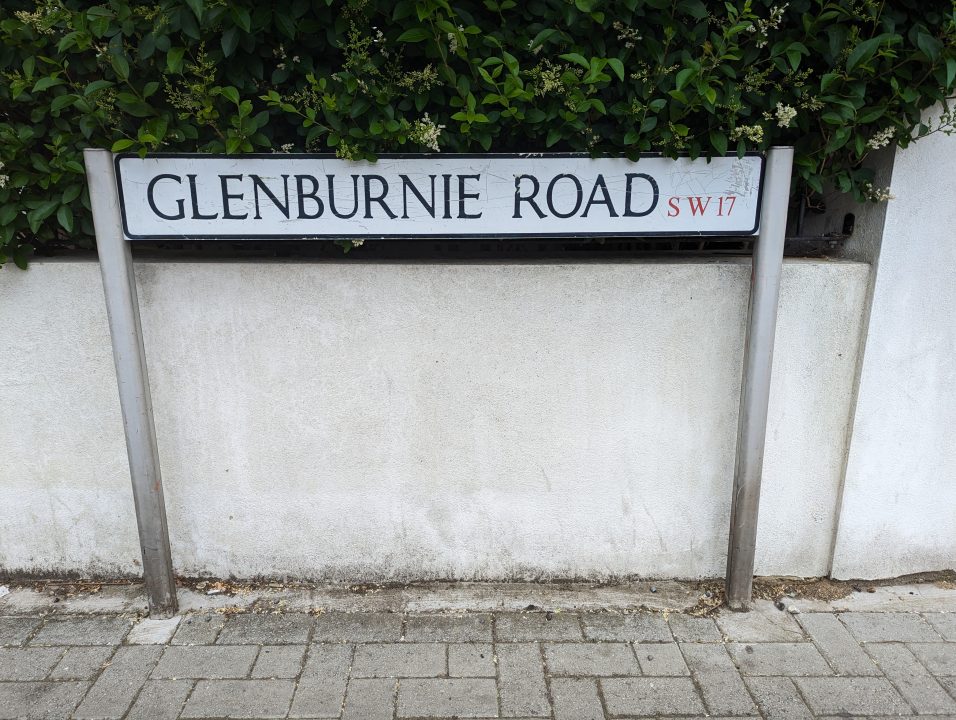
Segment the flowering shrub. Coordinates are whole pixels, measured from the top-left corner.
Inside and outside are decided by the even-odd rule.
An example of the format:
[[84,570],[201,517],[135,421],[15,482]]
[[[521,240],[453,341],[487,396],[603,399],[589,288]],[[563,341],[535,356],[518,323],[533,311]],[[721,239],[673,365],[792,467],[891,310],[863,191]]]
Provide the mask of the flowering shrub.
[[281,4],[244,0],[111,0],[95,5],[79,0],[2,0],[0,22],[0,252],[23,265],[33,248],[93,242],[80,150],[91,145],[121,151],[207,151],[211,152],[332,151],[341,157],[374,159],[377,152],[579,151],[634,155],[644,151],[696,156],[764,149],[773,144],[795,145],[795,191],[802,198],[822,191],[826,181],[863,199],[886,199],[861,163],[871,151],[952,126],[952,114],[932,129],[920,124],[920,111],[948,97],[956,82],[956,17],[951,0],[791,0],[787,4],[755,0],[523,0],[287,0]]

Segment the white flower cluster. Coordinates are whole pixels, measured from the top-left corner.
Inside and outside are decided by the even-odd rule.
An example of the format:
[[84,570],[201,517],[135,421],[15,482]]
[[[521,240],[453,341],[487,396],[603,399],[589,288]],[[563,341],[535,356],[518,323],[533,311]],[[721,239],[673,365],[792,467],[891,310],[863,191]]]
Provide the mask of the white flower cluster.
[[[5,174],[0,174],[0,189],[4,189],[9,181],[9,176]],[[4,166],[4,162],[0,161],[0,170],[2,170]]]
[[[458,49],[458,34],[451,32],[447,33],[448,45],[449,54],[455,54]],[[460,32],[464,32],[464,26],[459,25],[457,29]]]
[[422,119],[415,121],[409,134],[409,139],[418,144],[428,148],[436,152],[440,152],[439,142],[439,138],[443,129],[445,129],[445,125],[437,124],[432,120],[426,111]]
[[895,135],[895,128],[889,127],[874,134],[867,142],[867,146],[872,149],[877,150],[887,146]]
[[776,106],[776,116],[778,127],[784,128],[788,128],[797,114],[797,110],[791,106],[778,102]]
[[863,187],[864,193],[869,200],[876,202],[883,202],[894,199],[896,198],[891,192],[890,187],[882,188],[877,188],[871,183],[866,183]]
[[762,142],[764,133],[763,127],[757,124],[752,125],[743,125],[735,127],[731,132],[730,136],[732,140],[738,140],[743,137],[753,143],[758,144]]
[[789,5],[789,2],[779,6],[772,6],[770,10],[770,16],[766,19],[758,19],[756,25],[750,24],[746,29],[750,32],[756,32],[760,37],[756,45],[761,48],[768,44],[768,39],[769,31],[778,28]]
[[617,37],[619,41],[623,41],[626,48],[634,48],[638,42],[642,40],[643,38],[639,31],[633,28],[626,26],[619,21],[615,21],[612,26],[617,32]]

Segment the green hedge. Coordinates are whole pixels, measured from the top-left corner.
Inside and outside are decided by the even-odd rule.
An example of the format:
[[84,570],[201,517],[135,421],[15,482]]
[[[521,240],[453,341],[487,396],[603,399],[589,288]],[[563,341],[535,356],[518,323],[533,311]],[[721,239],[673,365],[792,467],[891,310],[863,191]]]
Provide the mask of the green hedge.
[[80,150],[89,146],[138,151],[334,151],[342,158],[371,158],[385,151],[523,151],[536,150],[709,155],[792,143],[796,148],[796,192],[813,196],[829,181],[861,200],[886,198],[860,163],[872,150],[953,126],[949,115],[934,129],[920,125],[920,111],[949,96],[956,80],[956,14],[952,1],[796,0],[778,6],[759,0],[468,0],[451,4],[445,0],[287,0],[279,4],[248,0],[168,0],[151,4],[118,0],[95,5],[73,0],[3,0],[0,14],[0,260],[11,257],[21,266],[34,249],[93,243]]

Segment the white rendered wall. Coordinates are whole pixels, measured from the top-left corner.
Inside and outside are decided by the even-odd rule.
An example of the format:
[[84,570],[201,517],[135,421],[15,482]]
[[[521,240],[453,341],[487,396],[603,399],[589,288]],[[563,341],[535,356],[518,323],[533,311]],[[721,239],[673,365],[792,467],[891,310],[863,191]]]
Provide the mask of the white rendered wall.
[[[178,573],[367,580],[439,578],[487,579],[721,576],[724,568],[750,261],[575,264],[140,263],[138,277],[175,566]],[[0,272],[0,417],[5,445],[0,477],[0,570],[137,573],[139,553],[98,268],[95,263],[36,262],[26,273],[9,266]],[[788,261],[784,271],[756,572],[819,576],[827,571],[869,267],[858,262]]]
[[896,197],[888,205],[877,267],[848,461],[841,516],[833,566],[834,577],[875,578],[956,567],[956,172],[956,137],[939,134],[923,139],[896,155],[891,186]]

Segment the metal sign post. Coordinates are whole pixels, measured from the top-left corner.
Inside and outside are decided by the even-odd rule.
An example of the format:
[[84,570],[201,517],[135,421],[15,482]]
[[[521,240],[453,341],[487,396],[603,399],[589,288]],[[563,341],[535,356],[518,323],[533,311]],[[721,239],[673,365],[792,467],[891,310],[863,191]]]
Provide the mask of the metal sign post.
[[730,524],[726,588],[727,603],[733,610],[748,610],[751,604],[758,514],[768,413],[771,373],[793,157],[793,147],[778,147],[769,150],[766,163],[759,232],[753,255],[748,321],[742,379]]
[[154,617],[167,617],[176,613],[178,608],[172,565],[165,506],[137,294],[130,247],[124,236],[112,154],[107,150],[87,149],[84,154],[92,210],[122,412],[150,615]]
[[760,228],[755,251],[742,386],[728,560],[727,595],[731,608],[746,609],[750,601],[770,375],[793,150],[775,147],[765,158],[757,154],[694,160],[647,156],[637,165],[625,158],[591,158],[583,154],[441,155],[382,155],[375,164],[346,161],[323,155],[114,155],[106,150],[87,149],[84,154],[119,389],[150,612],[156,617],[176,613],[177,603],[130,240],[172,238],[298,238],[302,239],[455,237],[722,236],[753,235]]

